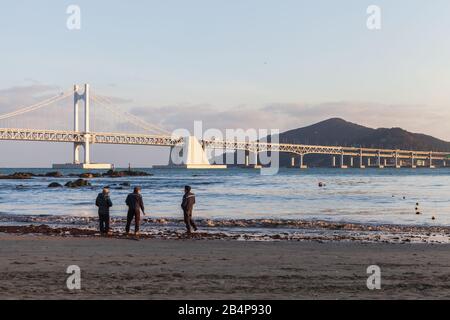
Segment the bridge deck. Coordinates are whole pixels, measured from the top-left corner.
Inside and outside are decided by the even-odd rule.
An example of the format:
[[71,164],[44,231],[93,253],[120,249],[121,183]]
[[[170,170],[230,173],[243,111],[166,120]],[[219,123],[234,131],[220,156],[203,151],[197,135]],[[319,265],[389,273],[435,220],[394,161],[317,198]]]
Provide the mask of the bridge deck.
[[[244,142],[209,140],[204,140],[200,142],[207,148],[227,150],[244,150],[252,152],[266,152],[266,151],[291,153],[300,155],[311,154],[322,154],[352,156],[377,157],[396,157],[400,159],[412,158],[417,159],[427,159],[444,160],[450,157],[450,152],[423,151],[417,150],[403,150],[349,147],[339,146],[325,146],[277,143],[255,142]],[[120,133],[111,133],[95,132],[87,133],[70,131],[22,129],[0,128],[0,140],[19,141],[55,142],[72,143],[83,143],[87,138],[91,144],[111,144],[134,145],[161,146],[171,147],[183,144],[183,138],[161,135],[130,134]]]

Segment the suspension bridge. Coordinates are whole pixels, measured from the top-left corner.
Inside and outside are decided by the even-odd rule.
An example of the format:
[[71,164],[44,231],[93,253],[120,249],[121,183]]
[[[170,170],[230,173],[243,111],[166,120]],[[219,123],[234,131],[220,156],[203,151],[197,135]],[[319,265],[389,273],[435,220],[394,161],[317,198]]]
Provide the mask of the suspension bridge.
[[[171,147],[179,157],[179,161],[174,162],[172,158],[168,165],[195,169],[218,168],[226,168],[226,165],[211,163],[205,151],[211,149],[225,151],[241,151],[245,154],[242,165],[248,167],[259,167],[258,154],[264,152],[291,153],[291,167],[306,168],[303,157],[308,154],[324,154],[332,156],[331,166],[340,168],[357,167],[361,168],[370,167],[395,167],[393,168],[424,166],[433,168],[437,165],[446,167],[450,152],[346,147],[347,146],[325,146],[267,142],[259,141],[245,141],[206,139],[198,139],[194,137],[177,137],[159,125],[151,124],[136,116],[122,110],[110,98],[92,93],[89,85],[85,84],[81,94],[79,86],[75,85],[72,89],[28,106],[0,115],[0,140],[9,141],[24,141],[69,143],[73,144],[73,162],[65,164],[55,164],[53,168],[107,169],[112,168],[112,164],[91,162],[91,146],[96,144],[156,146]],[[92,124],[107,123],[110,117],[116,117],[121,122],[110,130],[92,128]],[[129,124],[143,132],[118,132],[124,124]],[[55,129],[48,129],[49,123],[58,124],[65,128]],[[38,112],[55,105],[59,107],[43,114]],[[68,98],[73,98],[70,109],[66,106]],[[105,114],[98,116],[96,110],[105,110]],[[34,129],[26,126],[32,120]],[[62,111],[65,115],[58,117],[54,116]],[[92,113],[91,104],[96,106]],[[37,122],[42,128],[35,128]],[[81,149],[85,151],[81,159]]]

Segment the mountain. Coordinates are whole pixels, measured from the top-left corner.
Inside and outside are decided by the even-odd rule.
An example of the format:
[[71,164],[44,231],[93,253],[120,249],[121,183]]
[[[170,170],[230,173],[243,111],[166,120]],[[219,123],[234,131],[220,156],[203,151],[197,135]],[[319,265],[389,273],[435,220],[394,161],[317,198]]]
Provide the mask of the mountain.
[[312,145],[343,145],[347,146],[353,142],[357,138],[362,138],[370,136],[375,130],[373,129],[349,122],[339,118],[333,118],[305,127],[291,130],[280,134],[279,138],[281,143],[309,144]]
[[349,122],[339,118],[332,118],[313,125],[288,131],[280,134],[279,138],[281,142],[308,144],[317,145],[336,145],[374,148],[397,149],[406,149],[432,151],[450,151],[450,143],[424,134],[412,133],[400,128],[382,128],[376,129],[370,128]]
[[[425,134],[416,133],[412,133],[400,128],[380,128],[376,129],[367,127],[346,121],[340,118],[332,118],[312,125],[301,128],[290,130],[283,133],[279,134],[278,139],[280,143],[302,144],[332,146],[362,147],[371,148],[396,149],[426,151],[437,151],[450,152],[450,143]],[[310,167],[326,167],[330,166],[331,160],[331,155],[309,154],[304,156],[304,162]],[[292,154],[280,153],[280,166],[290,166]],[[260,141],[276,141],[273,136],[262,139]]]
[[[424,134],[412,133],[400,128],[380,128],[376,129],[370,128],[346,121],[339,118],[333,118],[305,127],[291,130],[280,134],[279,139],[280,143],[289,143],[319,145],[334,145],[360,147],[394,149],[433,151],[450,151],[450,143]],[[306,155],[305,162],[311,166],[329,166],[329,160],[330,156],[324,155]],[[280,165],[290,165],[290,155],[284,154],[280,154]]]

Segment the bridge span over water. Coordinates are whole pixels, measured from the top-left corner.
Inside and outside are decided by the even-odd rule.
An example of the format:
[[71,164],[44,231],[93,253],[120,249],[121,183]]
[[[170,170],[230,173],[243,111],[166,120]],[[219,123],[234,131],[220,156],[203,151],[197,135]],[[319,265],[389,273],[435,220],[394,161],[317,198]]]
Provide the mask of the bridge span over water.
[[[72,163],[55,167],[70,167],[91,169],[100,168],[111,168],[110,164],[98,164],[91,162],[90,153],[91,145],[96,144],[158,146],[187,150],[183,165],[192,168],[215,168],[205,156],[205,150],[214,149],[226,152],[242,150],[245,154],[243,166],[258,166],[258,154],[262,152],[274,152],[291,154],[291,167],[306,168],[304,161],[304,156],[310,154],[322,154],[331,156],[331,166],[341,168],[356,167],[360,168],[371,167],[392,167],[396,168],[407,167],[414,168],[420,166],[434,168],[436,165],[446,167],[450,152],[372,148],[364,148],[341,146],[326,146],[254,141],[198,140],[193,137],[177,137],[157,126],[148,123],[128,113],[121,113],[117,109],[113,109],[107,98],[98,96],[91,96],[89,85],[85,85],[83,94],[79,94],[79,87],[75,85],[73,90],[51,98],[40,103],[11,112],[0,116],[0,120],[10,119],[45,107],[69,96],[73,96],[73,131],[21,128],[0,128],[0,140],[7,141],[26,141],[60,143],[70,143],[74,145]],[[117,113],[122,117],[151,133],[155,130],[158,134],[103,132],[91,131],[90,104],[91,98],[107,107],[110,112]],[[81,101],[84,108],[84,127],[80,128],[80,112]],[[84,160],[80,158],[80,148],[84,148]],[[253,154],[252,160],[249,154]]]

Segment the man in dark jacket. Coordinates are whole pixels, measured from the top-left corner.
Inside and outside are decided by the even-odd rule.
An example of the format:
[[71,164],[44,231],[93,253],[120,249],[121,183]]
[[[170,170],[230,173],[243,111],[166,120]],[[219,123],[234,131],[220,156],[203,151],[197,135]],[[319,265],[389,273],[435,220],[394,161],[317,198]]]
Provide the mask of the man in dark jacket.
[[197,227],[195,223],[192,218],[193,209],[195,202],[195,196],[191,191],[191,187],[189,186],[185,186],[185,194],[184,194],[181,206],[182,210],[183,208],[184,217],[184,221],[186,225],[188,235],[189,234],[190,234],[192,229],[197,232]]
[[110,229],[110,208],[113,205],[109,195],[109,189],[105,187],[102,192],[103,193],[98,194],[96,201],[96,206],[98,207],[99,221],[99,226],[101,234],[104,235],[108,234]]
[[139,236],[140,215],[141,209],[144,216],[145,214],[144,205],[141,193],[141,187],[135,187],[134,192],[128,195],[126,199],[126,203],[129,209],[128,210],[127,218],[126,233],[129,234],[130,230],[131,223],[134,218],[135,221],[135,236]]

